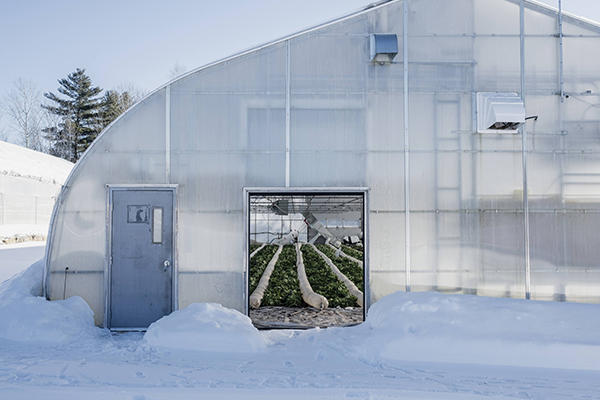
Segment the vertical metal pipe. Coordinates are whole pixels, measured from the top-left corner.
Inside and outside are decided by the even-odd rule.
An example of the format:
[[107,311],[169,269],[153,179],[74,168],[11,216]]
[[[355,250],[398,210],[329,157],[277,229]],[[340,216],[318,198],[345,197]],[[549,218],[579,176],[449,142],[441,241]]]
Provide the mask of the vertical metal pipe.
[[411,292],[411,282],[410,278],[411,266],[410,243],[410,180],[409,135],[409,121],[408,116],[409,109],[408,105],[409,99],[408,80],[408,0],[404,0],[403,36],[403,57],[404,79],[404,166],[405,212],[405,266],[406,292]]
[[[531,277],[530,254],[530,245],[529,241],[530,235],[528,193],[527,164],[527,157],[528,153],[527,146],[527,132],[525,124],[521,127],[522,133],[522,150],[523,196],[524,233],[525,278],[525,287],[526,299],[531,299]],[[525,84],[525,41],[524,0],[520,0],[520,64],[521,86],[521,97],[525,105],[525,93],[526,89]]]
[[[250,230],[251,206],[250,193],[245,187],[243,190],[243,206],[244,228],[244,263],[243,283],[244,281],[243,290],[243,300],[244,314],[248,316],[249,314],[249,269],[250,249],[249,245],[250,237]],[[256,234],[256,217],[257,213],[254,213],[255,229],[255,236]]]
[[166,140],[165,145],[165,168],[166,174],[165,181],[168,185],[170,182],[170,171],[171,167],[170,152],[171,154],[170,145],[171,140],[170,135],[170,120],[171,114],[170,110],[171,106],[171,85],[166,85],[166,113],[165,136]]
[[291,146],[290,130],[291,88],[291,78],[290,74],[291,70],[290,63],[290,40],[286,40],[286,45],[286,111],[285,121],[286,137],[286,153],[285,180],[285,187],[290,187],[290,144]]
[[[563,35],[562,12],[562,1],[560,0],[558,2],[558,7],[559,11],[558,15],[559,35],[559,59],[560,81],[560,90],[561,102],[564,102],[565,97],[564,86],[564,68],[563,59],[564,61],[563,52]],[[562,133],[562,127],[561,130]]]

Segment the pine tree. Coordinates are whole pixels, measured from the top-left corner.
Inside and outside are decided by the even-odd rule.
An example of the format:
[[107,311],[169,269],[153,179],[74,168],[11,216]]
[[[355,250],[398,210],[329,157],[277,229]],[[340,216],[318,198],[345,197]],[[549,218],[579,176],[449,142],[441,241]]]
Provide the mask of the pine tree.
[[102,99],[100,113],[100,120],[101,130],[105,128],[120,115],[130,107],[134,102],[132,98],[127,91],[120,93],[115,90],[106,90]]
[[100,114],[101,128],[103,129],[106,127],[122,113],[123,111],[120,106],[120,98],[119,93],[113,90],[107,90],[104,94],[101,105]]
[[56,105],[42,105],[47,111],[61,118],[55,126],[48,126],[44,131],[52,144],[51,153],[75,163],[98,134],[101,123],[99,116],[102,100],[98,95],[102,92],[101,88],[92,86],[91,79],[85,73],[85,69],[78,69],[74,72],[69,74],[67,78],[58,80],[59,84],[58,92],[67,98],[62,98],[52,92],[43,94]]

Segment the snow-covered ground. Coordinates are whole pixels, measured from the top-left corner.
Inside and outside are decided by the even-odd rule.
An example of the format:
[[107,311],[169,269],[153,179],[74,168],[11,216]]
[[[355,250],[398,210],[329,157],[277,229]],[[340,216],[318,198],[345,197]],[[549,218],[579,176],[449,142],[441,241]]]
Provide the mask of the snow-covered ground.
[[47,235],[48,229],[48,224],[13,224],[9,225],[0,225],[0,237],[9,237],[23,235],[36,235],[43,236]]
[[[176,312],[152,325],[146,333],[113,334],[93,326],[91,310],[79,297],[50,303],[39,297],[44,264],[37,263],[0,285],[0,399],[191,399],[204,398],[217,399],[312,398],[335,399],[496,399],[517,398],[540,399],[600,399],[600,305],[542,302],[430,293],[395,293],[379,301],[371,308],[367,321],[360,326],[302,331],[256,331],[244,315],[215,304],[196,304]],[[0,271],[8,270],[7,265],[24,260],[29,252],[32,259],[40,248],[34,247],[19,247],[24,253],[19,256],[0,249]]]
[[0,283],[1,283],[27,268],[35,262],[41,259],[44,255],[46,242],[26,242],[22,243],[7,245],[0,245]]

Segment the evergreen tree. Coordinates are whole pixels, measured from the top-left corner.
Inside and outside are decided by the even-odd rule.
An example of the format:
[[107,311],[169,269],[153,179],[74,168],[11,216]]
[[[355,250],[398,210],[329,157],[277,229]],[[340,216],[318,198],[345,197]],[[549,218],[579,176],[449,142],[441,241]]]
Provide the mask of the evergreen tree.
[[104,94],[102,100],[100,114],[101,128],[104,129],[123,112],[120,105],[120,98],[119,93],[113,90],[107,90]]
[[130,107],[134,102],[132,98],[127,91],[120,93],[115,90],[107,90],[104,94],[101,105],[100,114],[100,120],[101,130],[105,128],[120,115]]
[[58,80],[59,84],[58,92],[67,98],[60,97],[51,92],[43,95],[55,105],[42,105],[47,111],[61,118],[55,126],[48,126],[44,131],[52,144],[51,153],[73,162],[77,161],[81,155],[89,146],[98,134],[101,123],[99,116],[102,100],[98,95],[102,92],[101,88],[92,86],[91,80],[85,73],[85,69],[78,69],[74,72],[69,74],[67,78]]

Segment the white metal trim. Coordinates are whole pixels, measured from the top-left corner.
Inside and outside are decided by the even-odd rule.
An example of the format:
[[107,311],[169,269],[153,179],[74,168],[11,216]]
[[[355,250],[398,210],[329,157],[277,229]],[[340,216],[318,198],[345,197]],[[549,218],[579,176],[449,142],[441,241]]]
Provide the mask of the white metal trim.
[[285,111],[286,113],[285,118],[286,152],[286,156],[285,163],[286,161],[285,172],[285,186],[288,187],[290,186],[290,153],[291,139],[290,135],[291,111],[291,77],[290,48],[290,42],[289,39],[286,43],[286,96]]
[[148,189],[152,189],[156,188],[162,190],[173,188],[176,188],[180,185],[176,184],[107,184],[106,186],[111,188],[118,189],[126,189],[130,188],[139,190]]
[[112,242],[112,203],[113,205],[112,196],[113,191],[112,191],[110,186],[106,184],[106,219],[105,224],[106,228],[106,243],[103,278],[104,282],[104,291],[103,289],[104,300],[103,327],[108,328],[110,319],[109,315],[110,311],[111,286],[110,285],[110,275],[112,258],[111,254]]
[[[530,227],[529,214],[528,191],[527,164],[528,160],[527,141],[527,135],[526,124],[521,125],[522,141],[522,168],[523,190],[523,205],[524,227],[524,246],[525,268],[525,291],[526,299],[531,299],[531,276],[530,253]],[[525,92],[526,88],[525,79],[525,11],[524,0],[521,0],[520,5],[520,57],[521,91],[521,99],[525,106]]]
[[363,285],[364,296],[363,303],[363,314],[365,321],[367,317],[369,309],[372,303],[370,283],[371,282],[370,259],[370,188],[366,188],[363,198],[363,222],[364,226],[363,235],[363,241],[364,247],[363,252],[363,266],[364,270]]
[[170,147],[171,141],[171,132],[170,128],[171,124],[171,85],[166,86],[165,117],[165,175],[166,173],[165,181],[168,185],[170,183],[171,167],[171,151]]
[[363,315],[366,320],[368,309],[371,305],[370,274],[370,255],[369,248],[370,242],[369,219],[370,207],[369,203],[370,187],[243,187],[243,192],[244,244],[244,271],[243,276],[244,282],[243,286],[244,290],[244,311],[245,315],[249,315],[249,290],[248,286],[249,262],[250,218],[249,207],[249,199],[252,194],[267,193],[288,194],[313,193],[319,194],[320,193],[354,193],[363,195],[364,225],[363,238],[365,244],[363,266],[363,280],[364,298]]
[[564,51],[563,42],[563,23],[562,18],[563,14],[562,9],[562,1],[558,0],[558,14],[559,36],[559,68],[560,90],[561,102],[564,102],[565,98],[564,85],[564,56],[563,49]]
[[50,270],[50,262],[52,254],[54,239],[55,227],[55,223],[59,209],[66,191],[66,186],[62,185],[59,193],[57,196],[52,212],[48,230],[45,252],[45,265],[43,277],[43,297],[49,300]]
[[409,135],[409,90],[408,86],[409,82],[408,61],[408,0],[405,0],[403,6],[404,6],[403,15],[403,46],[404,94],[404,180],[405,202],[405,288],[406,292],[411,292],[411,284],[410,275],[411,271],[410,216],[410,158]]

